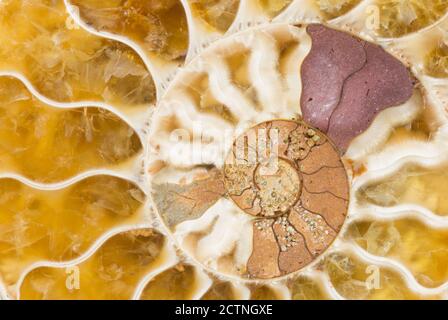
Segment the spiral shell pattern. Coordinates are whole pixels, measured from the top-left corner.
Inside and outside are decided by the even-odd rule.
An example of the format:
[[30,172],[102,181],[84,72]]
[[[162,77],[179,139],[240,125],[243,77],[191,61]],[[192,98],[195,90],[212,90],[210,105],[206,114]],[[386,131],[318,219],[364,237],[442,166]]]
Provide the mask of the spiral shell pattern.
[[6,299],[447,299],[448,285],[447,169],[448,49],[446,35],[448,28],[448,6],[445,0],[211,0],[121,1],[109,0],[1,0],[0,5],[0,297]]

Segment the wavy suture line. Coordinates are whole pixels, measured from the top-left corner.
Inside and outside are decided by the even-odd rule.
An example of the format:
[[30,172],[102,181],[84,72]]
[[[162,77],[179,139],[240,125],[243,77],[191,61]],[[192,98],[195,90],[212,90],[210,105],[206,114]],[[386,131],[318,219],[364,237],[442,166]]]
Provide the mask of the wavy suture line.
[[[118,119],[124,128],[117,127],[116,129],[124,129],[129,128],[140,144],[138,150],[128,146],[130,155],[124,156],[117,154],[118,160],[110,159],[109,163],[103,163],[96,167],[94,165],[68,174],[60,172],[56,175],[64,176],[57,180],[55,175],[51,176],[41,177],[41,173],[35,172],[26,167],[15,166],[15,162],[19,159],[12,157],[6,159],[6,163],[11,162],[0,176],[2,178],[13,178],[37,189],[55,189],[64,187],[96,173],[99,174],[125,176],[126,180],[133,179],[137,184],[142,185],[139,177],[144,157],[144,132],[135,128],[135,124],[130,123],[128,119],[119,112],[101,114],[101,109],[110,109],[94,106],[75,103],[69,105],[49,100],[37,92],[25,76],[15,72],[0,71],[0,79],[5,80],[5,86],[20,84],[20,92],[26,94],[26,102],[17,101],[17,108],[29,111],[31,115],[35,115],[44,118],[44,116],[55,117],[57,126],[64,119],[63,115],[74,116],[69,119],[74,121],[78,126],[82,119],[76,117],[84,111],[84,117],[99,121],[99,125],[112,126]],[[68,132],[67,143],[80,143],[84,141],[88,144],[107,142],[107,136],[98,135],[94,133],[90,133],[90,137],[85,137],[77,140],[73,138],[74,134]],[[39,129],[39,122],[33,118],[32,122],[28,120],[28,129],[33,130]],[[86,149],[83,154],[100,157],[101,153]],[[51,146],[43,145],[45,149],[57,149],[53,141]],[[17,117],[16,121],[27,121],[18,115],[12,113],[14,117]],[[76,166],[76,156],[70,165]],[[29,152],[36,156],[33,151],[37,149],[30,148]],[[98,113],[87,109],[99,109]],[[118,115],[117,119],[112,115]],[[58,108],[65,111],[60,112]],[[37,141],[35,136],[31,136]],[[32,148],[37,143],[34,142]],[[58,170],[62,170],[61,165]],[[51,123],[51,119],[47,122]],[[96,139],[91,141],[88,139]]]
[[196,276],[195,290],[192,297],[192,300],[198,300],[202,298],[211,287],[213,283],[212,279],[204,272],[203,273],[202,268],[195,268],[195,278]]
[[[162,97],[170,82],[176,75],[180,67],[178,63],[173,62],[168,66],[164,65],[154,57],[149,56],[139,44],[128,37],[106,31],[98,31],[92,26],[86,23],[79,15],[75,5],[71,5],[70,0],[63,0],[68,13],[77,24],[86,31],[100,37],[117,41],[126,45],[133,49],[140,57],[149,71],[156,85],[157,99],[158,100]],[[179,0],[185,8],[186,4],[186,0]]]
[[218,39],[223,35],[219,32],[210,30],[205,26],[203,22],[196,18],[196,17],[191,6],[187,0],[180,0],[184,7],[189,27],[189,46],[186,58],[186,64],[190,63],[191,61],[209,46]]
[[66,188],[71,186],[83,180],[96,176],[109,176],[119,178],[131,182],[135,184],[146,194],[148,194],[148,189],[145,184],[140,178],[137,172],[132,173],[127,170],[94,169],[90,170],[87,170],[68,179],[60,182],[54,183],[43,183],[37,182],[18,174],[10,173],[4,173],[0,174],[0,179],[6,179],[10,178],[18,181],[25,185],[37,190],[58,190]]
[[337,234],[340,232],[329,223],[327,218],[321,213],[316,212],[304,207],[305,210],[310,213],[321,218],[330,229],[331,229]]
[[[29,188],[16,181],[2,179],[2,191],[3,197],[2,206],[9,209],[3,212],[2,225],[3,259],[2,270],[9,284],[16,286],[17,280],[40,263],[47,263],[53,265],[64,265],[91,255],[109,235],[148,226],[151,227],[154,222],[146,213],[150,210],[149,202],[144,197],[143,193],[136,184],[124,179],[112,179],[112,176],[99,176],[95,175],[91,178],[99,177],[99,180],[93,179],[86,179],[75,185],[66,188],[48,192]],[[118,205],[112,202],[117,198],[111,198],[110,192],[118,193],[121,201]],[[48,223],[53,213],[58,217],[54,222]],[[101,187],[105,189],[110,188],[105,195],[101,195]],[[10,199],[12,193],[16,198]],[[30,206],[37,204],[36,209]],[[105,182],[111,186],[105,187]]]
[[304,184],[303,188],[307,191],[307,193],[315,195],[323,194],[327,194],[333,196],[333,197],[338,199],[344,201],[348,202],[348,199],[337,195],[332,192],[332,191],[327,190],[316,192],[318,191],[313,192],[309,191],[309,190]]
[[70,261],[63,262],[41,261],[34,263],[25,269],[20,278],[15,285],[15,293],[16,297],[9,297],[15,299],[20,299],[20,289],[23,282],[27,275],[34,270],[42,267],[61,268],[65,268],[77,265],[87,260],[105,243],[114,236],[123,233],[136,230],[148,228],[152,228],[151,222],[148,224],[140,224],[136,225],[122,226],[118,228],[113,229],[105,233],[100,237],[91,245],[87,251],[77,258]]
[[[304,244],[306,251],[311,255],[309,256],[313,256],[313,254],[309,247],[309,245],[307,242],[307,240],[304,234],[298,230],[297,229],[292,223],[288,220],[289,223],[296,233],[297,234],[301,237],[304,243]],[[273,230],[276,240],[277,243],[279,248],[280,248],[280,244],[278,240],[274,230]],[[280,259],[278,258],[277,260],[279,261]]]
[[[40,190],[57,190],[66,188],[72,186],[78,182],[93,176],[106,175],[116,177],[133,183],[147,194],[147,189],[140,179],[140,167],[143,160],[141,154],[121,168],[117,170],[103,169],[99,168],[82,172],[71,178],[57,183],[47,184],[35,182],[20,175],[4,173],[0,177],[2,179],[11,178],[21,182],[25,185]],[[40,93],[31,83],[25,75],[15,71],[1,71],[0,76],[9,76],[19,80],[27,89],[32,95],[42,102],[50,106],[63,109],[76,108],[83,108],[98,107],[109,111],[116,115],[131,127],[137,134],[142,143],[146,139],[142,129],[146,126],[145,120],[141,118],[141,113],[137,115],[120,111],[115,107],[103,102],[84,101],[61,103],[48,98]],[[17,298],[20,298],[20,286],[26,275],[33,270],[41,266],[68,266],[73,265],[85,260],[95,252],[103,244],[110,238],[119,233],[151,226],[146,224],[135,224],[125,225],[116,227],[100,236],[91,244],[87,250],[74,260],[66,262],[55,263],[48,261],[41,261],[31,265],[21,273],[21,277],[16,286],[17,290],[16,292]],[[2,284],[1,290],[3,294],[7,296],[6,289]]]
[[379,154],[369,156],[366,160],[367,172],[360,176],[355,178],[352,184],[352,192],[355,193],[359,191],[364,185],[371,181],[377,181],[383,178],[390,176],[408,164],[420,165],[428,168],[435,167],[444,163],[448,160],[448,151],[446,147],[436,142],[427,143],[415,142],[404,143],[404,146],[398,146],[393,149],[386,149]]
[[324,272],[316,270],[312,270],[307,276],[319,282],[324,290],[324,292],[328,295],[330,299],[335,300],[347,300],[343,296],[339,294],[339,293],[334,286],[328,274]]
[[[76,101],[67,101],[60,104],[50,99],[46,100],[41,96],[45,95],[50,97],[52,92],[53,94],[59,90],[51,90],[53,91],[46,90],[46,93],[39,95],[35,94],[35,96],[39,98],[43,101],[48,101],[50,105],[53,105],[57,107],[71,107],[84,106],[82,107],[97,106],[109,110],[112,112],[117,113],[116,109],[128,104],[124,101],[117,101],[123,98],[127,99],[130,94],[134,92],[128,92],[126,96],[122,95],[120,98],[120,93],[116,93],[118,99],[109,99],[104,97],[105,94],[110,95],[110,90],[106,92],[106,89],[110,89],[113,84],[108,82],[111,79],[105,79],[109,76],[104,77],[106,82],[102,84],[106,86],[103,92],[96,92],[94,88],[92,92],[90,87],[89,89],[71,87],[67,88],[62,86],[60,88],[61,93],[66,88],[67,93],[63,93],[68,96],[73,95],[70,90],[76,89]],[[60,0],[49,5],[49,9],[52,5],[54,10],[47,10],[50,14],[48,24],[56,24],[60,29],[60,33],[53,35],[59,37],[63,33],[77,40],[76,36],[82,32],[74,29],[81,29],[83,28],[78,28],[79,24],[76,23],[76,19],[72,19],[71,10],[66,7],[66,2]],[[134,49],[120,41],[109,39],[103,36],[99,36],[87,30],[82,30],[90,41],[91,40],[97,37],[97,42],[100,42],[110,49],[115,44],[120,48],[125,48],[125,51],[130,53],[131,57],[136,59],[137,65],[144,69],[145,75],[147,75],[151,78],[150,82],[152,87],[153,82],[151,73],[141,58]],[[29,59],[29,63],[27,64],[23,62],[23,57],[16,61],[13,59],[12,61],[17,64],[19,69],[23,69],[23,73],[27,73],[30,78],[33,74],[26,69],[19,65],[22,64],[24,66],[29,65],[30,62],[39,63],[46,68],[47,71],[54,66],[49,67],[47,64],[57,63],[59,58],[66,52],[59,45],[60,41],[64,41],[62,36],[58,41],[53,41],[55,52],[47,53],[49,58],[51,53],[56,54],[56,56],[51,56],[52,60],[50,61],[34,61],[36,57],[33,56],[33,59]],[[35,49],[36,52],[42,51],[43,40],[37,36],[43,36],[44,32],[50,30],[46,30],[47,25],[45,20],[41,20],[33,24],[33,20],[28,22],[19,14],[22,12],[17,10],[12,12],[18,14],[19,21],[16,23],[24,23],[28,27],[38,30],[36,39],[33,39],[30,44],[31,46],[35,41],[36,45],[40,43],[41,47]],[[119,116],[129,121],[130,117],[138,123],[139,118],[134,114],[137,112],[141,114],[148,106],[154,103],[154,101],[149,102],[147,101],[139,101],[132,110],[125,110],[123,114],[118,112]],[[40,5],[32,0],[31,2],[23,5],[23,10],[28,10],[30,11],[36,9],[35,7],[39,7],[41,9],[45,8],[45,5],[38,6]],[[86,76],[86,74],[81,75],[82,71],[74,71],[78,65],[75,65],[68,71],[77,72],[77,76]],[[86,96],[83,92],[88,94],[91,98],[96,100],[95,102],[91,102],[81,97]],[[19,50],[22,44],[20,39],[17,39],[18,43],[13,40],[13,44],[19,45]],[[9,70],[10,68],[6,64],[6,72],[17,73],[16,70]],[[68,76],[67,83],[75,79],[75,77]],[[30,16],[29,19],[40,19],[40,17]],[[8,2],[8,7],[5,3],[5,10],[11,9]],[[7,29],[5,34],[6,38],[10,37]],[[108,61],[112,61],[112,56],[107,56]],[[55,84],[49,81],[47,85],[51,85],[55,86]],[[45,25],[40,27],[38,23],[44,23]],[[89,69],[83,70],[89,75]],[[111,107],[109,103],[115,104],[115,107]],[[91,56],[89,57],[93,59],[99,57]],[[97,68],[104,68],[103,64]],[[17,51],[23,55],[22,50]],[[120,55],[124,52],[118,50]],[[97,84],[102,81],[95,80]],[[109,101],[108,103],[104,103],[105,99]],[[131,106],[135,102],[129,102]],[[69,66],[72,64],[68,63],[65,65]],[[22,78],[23,83],[27,82]],[[142,81],[146,78],[142,76]],[[66,98],[61,98],[61,100],[66,100]],[[34,80],[38,81],[39,77]],[[57,29],[53,27],[53,31]],[[69,57],[73,57],[74,53]],[[55,80],[53,79],[45,79],[48,80]],[[27,86],[31,89],[32,86]],[[121,56],[117,59],[120,60]],[[76,25],[72,25],[73,22]],[[69,72],[65,73],[69,75]],[[87,85],[91,85],[89,82]]]
[[424,207],[413,204],[403,204],[390,207],[384,207],[373,205],[367,205],[357,208],[357,215],[353,217],[353,222],[360,221],[367,219],[374,219],[377,221],[394,221],[407,218],[414,218],[433,229],[438,230],[448,229],[448,217],[438,215]]
[[[305,172],[301,171],[301,174],[309,176],[313,175],[320,172],[321,171],[327,169],[338,169],[343,168],[343,167],[342,163],[340,166],[330,166],[324,165],[313,171],[309,172]],[[312,193],[314,192],[309,192],[309,191],[307,192]],[[347,200],[346,198],[345,200]]]
[[[277,245],[278,253],[276,259],[276,264],[279,271],[282,272],[280,265],[280,257],[281,253],[280,246],[281,248],[280,242],[274,228],[274,221],[272,220],[269,228],[272,233],[273,236],[276,244]],[[306,247],[306,242],[304,237],[302,235],[305,245]],[[310,254],[312,254],[311,253],[307,247],[306,248]],[[253,242],[255,243],[254,239]],[[254,244],[253,246],[255,246]]]
[[11,77],[20,81],[33,96],[43,103],[52,107],[64,109],[87,108],[100,108],[109,111],[117,116],[134,129],[134,130],[139,136],[142,142],[145,141],[145,135],[142,129],[146,127],[146,122],[140,115],[136,115],[132,113],[127,114],[126,111],[122,111],[111,105],[104,102],[92,101],[68,102],[60,102],[50,99],[39,92],[24,74],[16,71],[12,71],[0,70],[0,77]]
[[160,255],[159,263],[154,266],[154,270],[150,271],[140,282],[137,286],[133,295],[132,300],[140,300],[142,294],[146,286],[158,275],[169,269],[174,266],[179,262],[174,245],[167,239],[165,239],[165,243]]
[[423,286],[418,282],[410,271],[401,263],[397,261],[387,258],[376,256],[369,253],[360,247],[356,244],[352,242],[345,242],[339,249],[345,252],[349,252],[354,254],[362,260],[367,263],[378,265],[382,267],[387,268],[394,271],[402,277],[405,282],[407,287],[412,291],[418,295],[429,296],[434,296],[443,295],[447,293],[448,289],[448,282],[445,283],[435,288],[428,288]]

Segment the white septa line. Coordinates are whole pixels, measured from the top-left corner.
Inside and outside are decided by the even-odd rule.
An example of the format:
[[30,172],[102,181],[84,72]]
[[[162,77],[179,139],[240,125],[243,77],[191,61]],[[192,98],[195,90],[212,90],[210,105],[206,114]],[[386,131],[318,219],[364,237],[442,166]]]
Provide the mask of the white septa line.
[[269,18],[266,14],[262,9],[257,0],[242,0],[240,2],[239,9],[234,20],[232,24],[227,31],[226,35],[238,33],[247,29],[258,25],[265,24],[269,23]]
[[[329,24],[344,25],[347,23],[347,19],[353,21],[359,20],[355,17],[359,17],[366,13],[366,9],[370,6],[375,4],[375,0],[362,0],[353,7],[352,9],[340,16],[335,18],[328,21]],[[362,20],[363,22],[366,20]]]
[[9,296],[6,289],[5,284],[4,286],[3,281],[0,281],[0,300],[10,300],[13,298]]
[[[186,15],[188,25],[189,29],[189,47],[186,59],[186,64],[190,63],[194,58],[198,55],[212,43],[222,37],[222,33],[215,31],[207,30],[207,26],[204,25],[205,23],[195,16],[191,7],[187,0],[180,0],[184,8]],[[208,27],[209,30],[212,27]]]
[[[376,34],[373,29],[371,30],[368,28],[366,23],[367,9],[371,6],[375,6],[379,8],[379,5],[373,0],[363,0],[348,12],[338,17],[328,21],[327,23],[334,26],[338,26],[342,28],[347,29],[352,32],[357,33],[362,37],[376,41],[383,45],[406,43],[415,40],[415,38],[427,32],[431,32],[436,27],[443,24],[448,21],[448,13],[445,14],[439,19],[433,23],[417,31],[398,37],[394,38],[382,37]],[[295,0],[299,2],[303,0]]]
[[74,22],[87,32],[102,38],[113,40],[121,43],[129,47],[135,51],[139,56],[142,60],[149,72],[152,78],[156,84],[157,98],[158,100],[160,97],[160,86],[163,82],[163,72],[158,68],[154,64],[149,58],[142,48],[136,43],[130,39],[126,37],[104,31],[99,31],[85,23],[82,19],[78,13],[77,6],[71,4],[69,0],[64,0],[65,5],[67,14],[74,20]]
[[413,120],[418,117],[423,103],[423,99],[418,90],[414,90],[413,96],[404,104],[384,110],[378,114],[368,129],[354,139],[351,143],[346,153],[346,157],[356,161],[360,161],[365,158],[379,147],[384,145],[387,140],[396,127],[410,123]]
[[367,165],[368,171],[363,175],[354,179],[352,186],[353,193],[355,193],[364,186],[371,182],[380,180],[397,172],[407,165],[412,164],[419,165],[427,168],[436,167],[446,163],[448,156],[446,148],[437,143],[422,143],[418,142],[410,146],[397,150],[393,154],[392,150],[387,150],[379,154],[371,156],[367,158]]
[[15,292],[17,300],[20,300],[20,289],[27,275],[34,270],[42,267],[59,268],[66,268],[78,265],[89,259],[103,244],[111,238],[121,233],[142,229],[148,228],[152,228],[152,222],[146,222],[148,223],[132,224],[125,225],[111,229],[105,233],[100,237],[81,255],[77,258],[69,261],[59,262],[54,262],[46,260],[40,261],[32,264],[25,269],[22,273],[19,279],[15,285]]
[[250,300],[251,296],[251,290],[243,283],[237,281],[233,281],[231,284],[232,288],[232,292],[233,296],[236,300]]
[[447,12],[439,19],[433,23],[415,32],[411,33],[408,34],[398,38],[383,38],[379,37],[378,36],[377,41],[381,42],[392,43],[403,43],[411,41],[420,34],[428,32],[431,32],[432,29],[445,23],[448,22],[448,12]]
[[273,280],[271,283],[267,284],[267,287],[271,289],[279,300],[291,300],[292,295],[290,290],[284,281],[282,282]]
[[[144,128],[146,127],[145,123],[146,119],[141,115],[143,111],[152,107],[149,105],[135,108],[141,110],[129,110],[129,112],[122,112],[117,108],[104,102],[94,101],[64,102],[59,102],[48,98],[40,93],[28,79],[21,73],[16,71],[0,70],[0,77],[12,77],[21,81],[29,92],[38,100],[50,107],[64,109],[87,108],[99,108],[104,109],[116,115],[136,132],[143,144],[145,140]],[[128,108],[132,109],[135,107],[130,107]]]
[[132,297],[132,300],[140,300],[142,294],[147,285],[157,276],[169,269],[175,266],[179,261],[174,246],[171,242],[169,238],[166,238],[164,245],[162,249],[158,258],[152,264],[153,270],[146,274],[137,286]]
[[324,272],[316,270],[312,270],[307,276],[309,278],[315,281],[320,285],[324,292],[328,297],[329,298],[333,300],[347,300],[341,295],[340,295],[336,288],[334,286],[328,274]]
[[273,22],[278,23],[286,23],[290,24],[303,23],[322,23],[322,18],[320,13],[317,7],[312,0],[294,0],[283,12],[273,19]]
[[428,227],[435,230],[448,230],[448,217],[438,215],[427,209],[421,206],[413,204],[402,204],[391,207],[384,207],[373,205],[366,205],[355,209],[356,213],[350,223],[357,221],[373,220],[386,222],[412,218],[419,221]]
[[195,283],[195,289],[191,298],[193,300],[200,300],[207,292],[211,287],[213,283],[212,279],[201,269],[203,268],[194,267],[195,273],[194,271]]
[[346,242],[338,249],[344,252],[353,254],[364,262],[380,266],[394,271],[404,280],[407,287],[409,289],[418,295],[422,296],[435,296],[439,295],[446,294],[448,290],[448,282],[434,288],[428,288],[421,285],[415,278],[408,268],[401,263],[392,259],[383,257],[376,256],[369,253],[356,244],[352,242]]
[[[14,179],[34,189],[41,190],[60,190],[71,186],[85,179],[97,176],[109,176],[119,178],[133,183],[139,187],[147,196],[148,194],[148,187],[138,170],[126,168],[124,169],[117,169],[113,170],[109,169],[94,169],[85,171],[69,179],[55,183],[42,183],[34,181],[22,175],[14,173],[0,173],[0,179]],[[138,157],[134,164],[140,166],[142,158]]]

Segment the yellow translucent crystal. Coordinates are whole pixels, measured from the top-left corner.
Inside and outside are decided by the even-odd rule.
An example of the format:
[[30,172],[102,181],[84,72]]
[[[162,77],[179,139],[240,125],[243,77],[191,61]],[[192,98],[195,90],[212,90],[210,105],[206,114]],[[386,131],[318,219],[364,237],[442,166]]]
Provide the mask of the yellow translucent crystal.
[[118,178],[107,176],[96,176],[84,180],[61,190],[37,190],[11,179],[0,179],[0,277],[8,285],[14,284],[18,279],[22,271],[33,263],[41,260],[56,261],[68,261],[80,256],[103,234],[112,228],[141,222],[143,218],[142,207],[145,197],[142,191],[134,184]]
[[291,292],[291,296],[293,300],[324,300],[328,299],[322,288],[319,284],[312,280],[308,278],[304,277],[300,277],[290,281],[288,286]]
[[154,102],[155,96],[155,87],[151,76],[139,56],[128,47],[120,43],[96,36],[80,28],[70,17],[66,11],[63,0],[5,0],[0,3],[0,70],[17,71],[23,73],[40,93],[49,98],[61,102],[86,101],[103,101],[120,107],[146,105]]
[[96,108],[64,109],[51,107],[34,98],[18,80],[7,77],[0,77],[0,173],[17,173],[35,181],[44,182],[58,182],[69,178],[86,170],[100,168],[106,168],[124,163],[135,157],[142,148],[140,139],[130,126],[110,112]]
[[152,269],[159,259],[164,240],[162,235],[150,229],[144,229],[119,234],[111,238],[88,259],[74,267],[68,268],[59,268],[41,267],[34,270],[26,276],[20,290],[22,299],[104,299],[110,300],[117,299],[132,299],[138,284],[148,272]]
[[82,19],[97,30],[104,31],[125,36],[139,44],[144,50],[170,61],[175,60],[182,60],[186,55],[188,47],[188,26],[184,8],[179,0],[151,0],[147,1],[135,0],[105,0],[101,1],[93,0],[71,0],[71,3],[78,7]]
[[446,267],[448,264],[448,249],[445,247],[448,242],[448,231],[444,230],[435,230],[426,226],[418,220],[410,219],[401,219],[393,222],[374,222],[370,221],[357,223],[351,226],[348,235],[367,251],[375,255],[393,258],[401,262],[408,268],[409,268],[418,281],[425,287],[436,287],[441,285],[448,280],[448,271]]
[[195,286],[195,279],[194,268],[191,266],[181,264],[158,275],[148,283],[143,292],[141,298],[143,300],[187,300],[193,298]]
[[201,299],[206,300],[230,300],[235,299],[235,298],[232,286],[230,282],[215,280],[211,287],[209,289],[204,295]]
[[316,0],[316,4],[317,4],[325,19],[330,20],[338,17],[348,12],[361,2],[361,0]]
[[420,141],[425,142],[430,141],[433,137],[436,131],[439,126],[435,116],[430,108],[423,104],[422,111],[413,120],[406,124],[394,128],[386,142],[384,147],[398,146],[399,144],[404,143],[411,141]]
[[357,196],[362,203],[371,203],[376,205],[388,207],[401,204],[414,204],[422,206],[434,212],[435,214],[444,216],[448,214],[448,198],[445,191],[448,190],[448,172],[446,166],[428,169],[414,166],[407,166],[397,173],[383,180],[367,185],[361,189]]
[[429,75],[433,77],[440,78],[448,78],[448,45],[444,43],[440,43],[437,47],[427,54],[425,62],[425,72]]
[[279,298],[278,297],[275,293],[272,288],[271,288],[267,286],[260,285],[256,286],[253,286],[249,289],[251,289],[251,294],[250,299],[253,300],[276,300]]
[[387,37],[399,37],[422,29],[438,21],[448,10],[448,2],[445,0],[375,0],[380,10],[380,23],[379,28],[377,31],[380,36]]
[[[210,89],[210,80],[208,74],[202,73],[197,75],[191,79],[191,84],[183,88],[188,95],[200,106],[202,112],[211,114],[222,118],[226,121],[233,124],[237,123],[238,120],[235,114],[230,111],[229,107],[219,102],[213,94]],[[167,127],[167,131],[168,130],[173,128]],[[180,122],[179,125],[183,125]]]
[[400,275],[392,270],[376,265],[369,264],[362,262],[355,257],[340,253],[342,254],[333,254],[326,257],[322,267],[324,272],[328,274],[333,285],[340,295],[348,299],[392,300],[413,300],[427,298],[437,298],[435,297],[423,297],[409,289]]
[[271,18],[275,17],[277,15],[285,9],[292,1],[293,0],[257,0],[262,7]]
[[223,33],[226,32],[234,20],[238,10],[240,2],[240,0],[188,0],[194,13],[213,30],[215,30]]

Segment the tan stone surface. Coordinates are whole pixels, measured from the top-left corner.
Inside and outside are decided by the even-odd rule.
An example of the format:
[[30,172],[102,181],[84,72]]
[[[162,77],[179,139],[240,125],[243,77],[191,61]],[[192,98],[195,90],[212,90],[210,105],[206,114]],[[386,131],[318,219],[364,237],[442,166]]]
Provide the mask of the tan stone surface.
[[278,263],[278,261],[280,250],[272,226],[274,220],[270,219],[263,219],[263,226],[257,226],[258,222],[254,222],[253,241],[253,251],[251,256],[248,261],[247,266],[248,273],[250,277],[253,277],[266,279],[280,276],[281,274]]
[[225,194],[224,184],[221,171],[213,169],[205,176],[199,178],[191,183],[186,185],[169,183],[157,185],[153,185],[153,199],[160,215],[162,216],[166,224],[170,227],[174,227],[181,222],[197,218],[201,215]]

